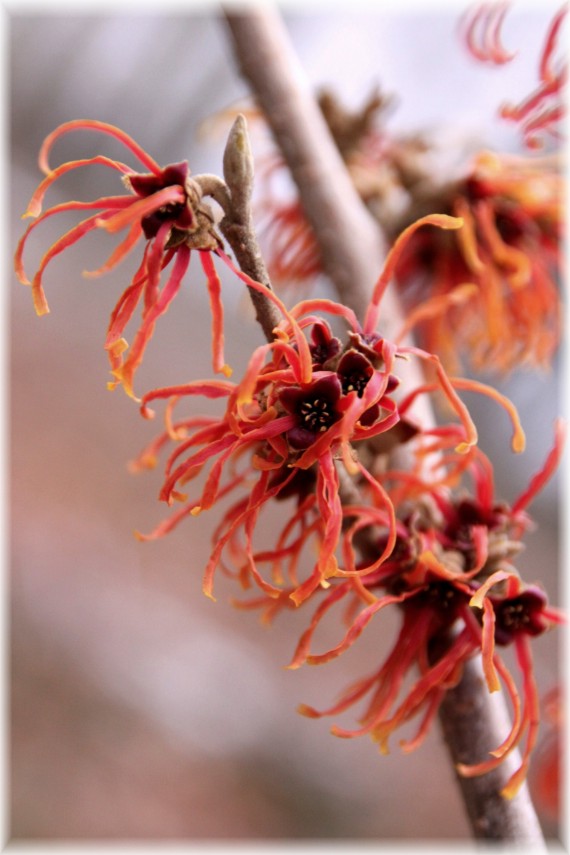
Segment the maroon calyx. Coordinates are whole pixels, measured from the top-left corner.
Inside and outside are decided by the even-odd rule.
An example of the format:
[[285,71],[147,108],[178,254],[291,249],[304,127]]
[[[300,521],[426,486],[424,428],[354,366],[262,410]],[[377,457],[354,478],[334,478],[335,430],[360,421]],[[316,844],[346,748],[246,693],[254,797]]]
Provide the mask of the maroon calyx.
[[193,228],[195,224],[195,217],[188,198],[187,180],[190,173],[188,161],[166,166],[158,175],[152,174],[136,174],[126,176],[128,184],[136,194],[142,198],[146,198],[168,187],[181,186],[186,195],[186,200],[183,202],[167,203],[141,219],[141,224],[145,237],[149,240],[155,237],[160,227],[166,222],[171,222],[172,226],[183,231]]
[[491,598],[495,613],[495,640],[497,644],[504,645],[511,643],[517,635],[522,634],[537,636],[546,630],[549,624],[543,613],[547,600],[545,594],[535,586],[531,586],[516,596],[505,598]]
[[307,448],[315,441],[318,436],[332,426],[342,416],[337,410],[337,405],[342,393],[342,388],[340,380],[336,375],[332,373],[303,387],[299,386],[292,386],[284,388],[279,395],[279,400],[285,410],[296,417],[296,425],[289,429],[286,434],[289,445],[296,450],[302,450]]

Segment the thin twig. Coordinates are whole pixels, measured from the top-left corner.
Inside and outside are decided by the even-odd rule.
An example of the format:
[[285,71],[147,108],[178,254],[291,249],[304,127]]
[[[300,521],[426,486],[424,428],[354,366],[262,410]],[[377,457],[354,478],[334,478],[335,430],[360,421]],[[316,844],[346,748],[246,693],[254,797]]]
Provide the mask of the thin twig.
[[[317,239],[326,271],[337,288],[340,299],[362,317],[374,282],[382,266],[384,248],[378,227],[357,195],[316,103],[307,88],[301,84],[298,64],[279,16],[272,9],[257,7],[237,12],[227,9],[226,15],[238,63],[249,83],[295,180],[305,215]],[[503,697],[497,693],[491,697],[479,676],[480,662],[478,658],[466,664],[460,685],[447,693],[440,715],[453,763],[476,763],[483,759],[480,752],[500,744],[504,736],[501,722],[508,718]],[[498,792],[510,773],[506,765],[502,770],[477,778],[462,779],[461,788],[474,835],[489,840],[515,841],[543,848],[544,844],[537,818],[525,786],[512,801],[501,797]],[[383,333],[389,337],[401,325],[401,314],[394,294],[389,290],[383,303]]]
[[[233,250],[241,270],[253,279],[272,290],[268,273],[257,242],[251,210],[251,195],[253,183],[253,159],[249,143],[245,119],[240,114],[236,119],[230,131],[224,154],[224,175],[229,194],[229,199],[224,207],[225,215],[220,223],[220,230]],[[256,314],[256,318],[263,330],[268,343],[274,339],[273,331],[281,319],[275,305],[271,302],[259,291],[249,287],[249,292]]]

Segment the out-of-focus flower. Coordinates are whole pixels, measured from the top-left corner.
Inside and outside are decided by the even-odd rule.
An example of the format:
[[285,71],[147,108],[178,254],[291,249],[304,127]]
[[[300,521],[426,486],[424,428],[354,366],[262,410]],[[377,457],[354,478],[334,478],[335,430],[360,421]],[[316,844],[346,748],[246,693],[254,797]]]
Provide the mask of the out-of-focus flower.
[[460,20],[460,31],[470,54],[480,62],[488,63],[492,65],[502,65],[511,61],[516,54],[506,51],[501,40],[501,30],[509,4],[505,2],[499,3],[484,3],[470,8]]
[[534,804],[541,815],[551,820],[560,820],[562,805],[562,759],[565,755],[564,735],[565,729],[563,691],[558,685],[541,700],[542,719],[546,726],[546,732],[536,748],[530,767],[529,782]]
[[475,368],[504,372],[526,365],[544,368],[549,366],[560,340],[561,304],[558,285],[563,229],[563,180],[554,163],[484,152],[477,157],[468,176],[455,186],[449,200],[449,212],[464,219],[464,228],[454,236],[419,233],[408,245],[395,275],[411,312],[426,293],[436,300],[467,282],[476,285],[468,300],[451,302],[449,309],[434,316],[421,303],[415,311],[425,315],[418,334],[428,350],[436,351],[451,370],[456,370],[463,359],[468,358]]
[[[45,253],[31,282],[35,308],[40,315],[49,311],[42,283],[44,271],[52,259],[95,229],[103,229],[112,234],[127,228],[127,235],[98,270],[85,272],[85,276],[96,277],[113,270],[142,240],[145,244],[142,261],[131,282],[121,296],[112,312],[105,342],[113,377],[110,387],[122,384],[127,393],[134,397],[133,379],[159,317],[166,312],[179,290],[193,251],[197,252],[206,278],[212,314],[213,370],[229,375],[231,371],[224,361],[223,346],[223,309],[220,297],[220,282],[211,257],[222,247],[215,230],[213,213],[203,198],[203,186],[191,177],[187,162],[161,167],[121,129],[99,121],[78,120],[62,124],[45,139],[40,152],[39,165],[46,176],[35,191],[24,216],[37,218],[28,227],[18,245],[15,261],[17,275],[23,283],[30,284],[23,266],[23,253],[31,233],[50,216],[71,211],[96,211],[59,238]],[[119,173],[128,192],[124,195],[102,197],[89,202],[72,201],[55,205],[41,214],[44,195],[58,179],[71,171],[88,165],[103,165]],[[55,141],[69,132],[91,130],[108,135],[117,140],[149,171],[141,174],[120,161],[101,156],[67,162],[53,169],[49,165],[48,156]],[[130,348],[122,334],[141,300],[143,304],[141,323]],[[170,274],[161,289],[161,276],[169,266]]]
[[[378,670],[350,685],[331,708],[320,711],[303,704],[299,711],[308,717],[337,716],[367,697],[368,703],[355,730],[334,726],[331,731],[339,737],[350,738],[368,734],[386,754],[391,734],[406,722],[419,717],[417,733],[400,744],[405,752],[417,748],[424,739],[446,691],[458,684],[464,662],[480,651],[488,689],[492,692],[504,685],[513,707],[513,720],[510,732],[488,759],[474,765],[459,765],[462,776],[480,775],[496,767],[526,738],[521,764],[504,787],[503,796],[513,797],[525,778],[536,739],[539,717],[529,640],[562,621],[561,613],[549,606],[545,595],[537,585],[524,585],[512,562],[522,546],[520,538],[531,523],[525,508],[555,470],[562,452],[563,427],[558,423],[552,452],[525,492],[510,506],[494,499],[493,470],[489,460],[477,449],[472,449],[468,461],[474,489],[468,493],[452,492],[446,487],[425,485],[420,500],[412,490],[400,496],[396,524],[397,537],[387,558],[371,571],[359,568],[343,573],[347,578],[332,580],[328,590],[313,593],[321,600],[297,646],[289,667],[329,662],[353,645],[378,612],[391,605],[399,605],[402,617],[401,627],[391,650]],[[320,654],[311,653],[312,640],[324,616],[342,602],[346,607],[344,618],[348,628],[340,644]],[[496,648],[513,644],[522,678],[522,696]],[[262,596],[241,605],[251,608],[265,608],[264,619],[269,620],[288,603],[283,595],[277,602]],[[378,553],[385,551],[389,529],[376,540]],[[390,483],[399,473],[387,473],[381,480],[391,496]],[[405,681],[415,666],[421,674],[411,685]],[[357,508],[347,512],[359,516]]]
[[[554,17],[549,26],[539,61],[537,88],[518,104],[503,104],[498,113],[503,119],[516,123],[520,128],[525,145],[530,149],[538,149],[544,147],[544,137],[549,135],[556,140],[561,140],[560,125],[566,114],[564,87],[567,81],[567,64],[556,57],[561,28],[568,10],[565,5]],[[500,42],[500,33],[508,3],[485,3],[473,7],[463,19],[463,38],[470,54],[478,61],[498,65],[511,61],[515,55],[505,51]]]
[[564,90],[567,82],[568,67],[565,62],[556,62],[555,54],[561,28],[568,9],[564,6],[555,16],[548,30],[539,65],[539,81],[536,89],[519,104],[506,104],[501,107],[500,112],[501,117],[520,126],[525,145],[530,149],[541,149],[544,144],[544,138],[547,134],[557,140],[561,139],[560,126],[566,114],[566,99]]
[[[159,497],[167,502],[184,501],[183,507],[146,538],[160,537],[185,517],[209,508],[221,498],[244,488],[248,492],[228,509],[216,531],[214,548],[204,579],[204,591],[211,596],[214,572],[226,547],[243,585],[253,582],[272,597],[280,597],[283,561],[289,562],[289,579],[295,579],[290,596],[297,605],[341,571],[336,551],[341,541],[344,561],[351,570],[355,563],[352,537],[359,525],[343,538],[341,527],[351,513],[341,502],[338,463],[351,476],[370,484],[379,503],[365,512],[367,525],[389,522],[389,542],[367,567],[369,573],[390,554],[396,538],[393,506],[384,489],[370,476],[365,464],[369,444],[385,440],[388,448],[422,432],[408,417],[415,397],[440,390],[459,420],[447,430],[441,428],[436,441],[438,453],[454,450],[455,457],[464,458],[477,441],[477,431],[456,389],[468,389],[486,394],[505,407],[513,422],[513,450],[521,451],[525,440],[514,408],[500,395],[485,385],[447,376],[436,356],[420,349],[396,345],[381,337],[376,331],[381,299],[405,243],[418,227],[428,225],[457,229],[462,221],[444,216],[433,216],[417,221],[396,241],[376,285],[362,326],[350,309],[326,299],[302,301],[288,312],[281,304],[283,320],[275,330],[276,340],[255,349],[240,383],[198,382],[151,391],[142,397],[142,414],[150,415],[149,404],[156,399],[167,400],[167,430],[137,459],[135,469],[155,464],[157,450],[171,439],[177,444],[166,463],[166,478]],[[273,499],[296,495],[297,508],[277,539],[277,547],[259,554],[252,543],[260,512]],[[392,395],[398,386],[397,359],[417,356],[434,368],[434,380],[408,391],[399,406]],[[226,412],[219,418],[173,421],[173,411],[181,398],[197,395],[227,398]],[[298,584],[295,571],[307,542],[317,539],[318,556],[310,576]],[[199,498],[189,501],[181,489],[208,465],[212,465]],[[349,333],[343,342],[333,334],[323,312],[346,323]],[[263,562],[271,565],[273,581],[264,580],[257,567]]]
[[[458,371],[465,360],[478,370],[507,373],[521,366],[548,368],[559,344],[561,305],[558,280],[563,246],[563,179],[557,159],[502,155],[488,151],[479,152],[457,178],[438,185],[432,170],[429,145],[421,140],[394,138],[372,124],[373,111],[364,109],[367,121],[344,111],[328,93],[322,108],[357,191],[381,224],[391,241],[417,213],[436,210],[465,219],[465,227],[456,234],[420,232],[414,237],[395,273],[411,323],[418,323],[418,337],[429,351],[438,353],[450,371]],[[300,286],[309,289],[322,269],[318,248],[297,198],[283,200],[273,180],[284,167],[280,158],[271,155],[258,177],[262,192],[259,207],[267,248],[266,257],[271,276],[281,287]],[[505,10],[489,6],[482,17],[494,22],[487,49],[494,57],[506,55],[500,46],[498,27]]]

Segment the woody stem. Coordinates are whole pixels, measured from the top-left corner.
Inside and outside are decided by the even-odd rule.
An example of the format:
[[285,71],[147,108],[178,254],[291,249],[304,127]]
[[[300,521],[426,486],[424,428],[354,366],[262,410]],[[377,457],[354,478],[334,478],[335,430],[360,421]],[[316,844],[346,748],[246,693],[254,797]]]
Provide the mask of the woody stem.
[[[245,119],[239,114],[230,130],[224,154],[224,175],[227,186],[228,194],[223,206],[225,215],[220,224],[220,229],[233,251],[241,270],[256,281],[266,286],[267,290],[272,290],[268,272],[257,242],[251,209],[251,197],[253,182],[253,158],[251,153]],[[259,291],[248,286],[248,290],[256,313],[256,319],[260,323],[268,343],[274,340],[273,331],[281,319],[275,305]]]
[[[296,183],[304,213],[318,243],[324,269],[336,287],[340,299],[362,318],[384,258],[384,242],[378,227],[357,194],[316,103],[298,73],[298,62],[279,16],[270,8],[255,7],[237,12],[227,8],[226,16],[238,64],[251,87]],[[501,694],[489,695],[480,673],[480,660],[467,662],[460,684],[447,692],[440,715],[452,762],[476,763],[482,759],[479,752],[500,743],[504,735],[502,725],[508,714]],[[499,791],[508,778],[508,768],[499,767],[497,771],[479,778],[461,779],[461,789],[474,837],[544,846],[539,824],[525,786],[511,801],[501,797]],[[402,325],[402,314],[393,290],[388,289],[382,304],[382,333],[391,339]],[[434,420],[424,396],[423,424],[432,425]]]

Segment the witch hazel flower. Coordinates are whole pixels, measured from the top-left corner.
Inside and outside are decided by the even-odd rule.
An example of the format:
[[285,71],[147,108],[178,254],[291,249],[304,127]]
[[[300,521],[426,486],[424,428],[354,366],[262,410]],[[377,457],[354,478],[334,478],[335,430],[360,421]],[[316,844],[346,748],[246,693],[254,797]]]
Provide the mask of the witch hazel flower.
[[[242,585],[255,584],[272,597],[280,597],[281,561],[286,555],[296,569],[305,546],[316,539],[319,554],[307,579],[295,584],[289,596],[298,605],[341,572],[337,550],[343,542],[343,553],[351,568],[354,563],[351,540],[343,540],[342,531],[346,515],[341,498],[341,474],[370,483],[371,476],[364,463],[367,445],[386,440],[386,448],[413,438],[422,429],[409,418],[412,407],[411,391],[405,399],[402,412],[394,396],[400,385],[397,369],[398,360],[416,357],[433,367],[433,381],[415,388],[416,395],[437,391],[443,393],[457,419],[453,429],[440,436],[440,447],[465,456],[477,441],[477,430],[456,389],[479,391],[505,406],[505,399],[489,387],[458,378],[448,378],[437,356],[417,348],[393,343],[376,333],[382,296],[406,242],[419,226],[461,227],[461,220],[436,215],[416,221],[395,243],[375,287],[362,325],[349,308],[325,299],[305,300],[288,311],[272,292],[267,295],[284,318],[276,328],[274,340],[254,350],[241,381],[198,382],[155,390],[142,396],[142,415],[151,416],[150,403],[166,400],[166,430],[135,460],[134,469],[154,464],[157,450],[171,441],[176,444],[166,463],[166,476],[159,498],[170,504],[181,501],[182,507],[143,540],[163,536],[183,519],[211,508],[221,497],[247,490],[227,511],[216,531],[213,550],[204,578],[204,591],[211,596],[215,569],[224,565],[223,552],[227,549]],[[292,511],[299,528],[293,547],[287,525],[275,551],[260,556],[253,539],[262,510],[280,497],[295,495],[303,510]],[[173,419],[182,399],[197,395],[226,399],[226,411],[218,418],[195,422]],[[396,535],[392,502],[379,483],[373,483],[379,506],[370,510],[367,524],[372,525],[375,517],[391,521],[390,546],[383,551],[382,560],[389,555]],[[206,466],[210,469],[200,496],[190,500],[184,489]],[[514,426],[512,446],[516,452],[524,448],[524,436],[512,405],[506,407]],[[344,340],[333,334],[324,313],[349,327]],[[236,268],[235,272],[250,287],[264,289]],[[259,564],[269,563],[273,581],[263,578]],[[377,566],[377,555],[367,569]]]
[[[501,155],[489,151],[478,154],[466,176],[454,184],[441,208],[463,219],[464,227],[454,235],[424,231],[416,235],[408,244],[396,272],[396,278],[405,303],[416,321],[419,338],[429,350],[437,352],[450,370],[457,370],[466,357],[475,368],[505,373],[522,366],[549,367],[560,341],[561,307],[559,288],[563,226],[563,180],[555,160]],[[446,312],[435,311],[439,301],[448,298]],[[430,293],[430,299],[418,305],[418,294]]]
[[[243,584],[254,583],[272,596],[279,596],[280,588],[260,575],[258,564],[264,562],[254,552],[253,536],[261,511],[274,499],[295,495],[304,510],[292,512],[302,530],[297,545],[297,558],[313,533],[319,540],[319,552],[311,575],[292,592],[292,598],[298,603],[337,572],[336,548],[340,537],[343,517],[336,460],[353,472],[360,470],[353,454],[352,442],[389,430],[398,420],[397,406],[388,392],[392,354],[384,349],[388,364],[380,364],[380,354],[360,397],[356,389],[343,390],[343,376],[332,369],[313,369],[309,340],[294,338],[295,348],[287,336],[255,350],[241,384],[226,381],[192,383],[179,387],[169,387],[148,393],[141,398],[143,415],[150,415],[149,404],[159,399],[167,399],[169,427],[134,463],[135,469],[154,464],[157,450],[171,438],[177,443],[166,463],[166,478],[159,497],[167,502],[182,501],[184,506],[143,540],[164,535],[186,516],[199,514],[227,495],[245,487],[247,492],[225,513],[213,539],[215,544],[204,578],[204,592],[211,596],[214,570],[222,563],[223,551],[228,548]],[[174,409],[182,397],[196,394],[227,398],[226,412],[218,419],[197,422],[173,420]],[[182,490],[210,461],[212,465],[199,498],[188,502]],[[321,332],[312,336],[315,351],[322,352],[321,340],[331,334],[325,322],[311,319]],[[290,322],[300,330],[303,320],[290,314]]]
[[[513,156],[484,150],[469,158],[451,181],[437,183],[433,167],[434,147],[421,139],[391,138],[340,109],[330,95],[325,114],[337,145],[344,146],[342,153],[358,193],[378,219],[390,240],[395,239],[405,226],[425,210],[435,210],[464,219],[463,229],[451,234],[441,230],[421,230],[410,243],[394,274],[411,324],[417,324],[417,336],[428,351],[437,353],[450,371],[459,371],[464,361],[478,370],[506,373],[520,367],[549,368],[560,341],[561,307],[559,284],[563,230],[563,178],[557,157]],[[267,242],[267,261],[272,278],[284,288],[300,285],[309,290],[322,270],[320,255],[297,198],[285,202],[272,184],[284,166],[275,155],[261,171],[261,199],[258,203]],[[488,30],[493,23],[485,50],[496,62],[509,56],[500,43],[500,26],[507,7],[488,4],[472,22]]]
[[[90,278],[98,277],[112,270],[142,242],[144,246],[142,260],[130,283],[120,297],[111,314],[105,342],[113,377],[108,387],[113,388],[119,384],[134,398],[133,379],[158,320],[169,308],[179,291],[193,252],[197,254],[206,279],[212,315],[213,369],[229,377],[231,370],[224,360],[223,309],[220,293],[221,284],[212,259],[223,245],[216,231],[213,211],[204,196],[211,195],[222,203],[228,192],[224,182],[214,176],[191,176],[188,162],[182,162],[162,167],[126,133],[110,124],[93,120],[77,120],[60,125],[45,140],[40,150],[39,165],[45,176],[32,196],[24,217],[34,217],[18,244],[15,259],[15,268],[20,281],[31,286],[36,311],[40,316],[50,310],[43,288],[44,273],[51,260],[94,230],[101,229],[112,235],[126,230],[126,235],[99,269],[83,273]],[[44,196],[54,183],[71,171],[91,165],[102,165],[118,173],[126,192],[121,195],[101,197],[91,201],[70,201],[55,205],[42,212]],[[76,131],[93,131],[110,137],[123,145],[145,171],[139,172],[122,162],[102,155],[66,162],[52,169],[48,159],[53,145],[59,138]],[[25,272],[23,257],[29,238],[47,218],[68,212],[94,212],[59,238],[45,253],[31,281]],[[143,317],[130,347],[123,333],[141,302]]]
[[[371,573],[355,571],[348,579],[335,579],[328,590],[313,594],[321,600],[306,631],[302,634],[289,667],[295,669],[306,663],[316,665],[331,661],[352,646],[379,612],[390,606],[398,606],[402,619],[396,640],[379,669],[350,685],[330,708],[319,711],[303,703],[298,711],[309,717],[338,716],[368,698],[357,729],[333,726],[332,734],[346,739],[367,735],[387,754],[391,735],[408,721],[419,719],[415,734],[399,743],[405,753],[416,749],[424,740],[446,692],[459,682],[464,662],[480,652],[488,691],[506,690],[514,713],[511,728],[502,743],[491,751],[489,758],[473,765],[459,764],[458,771],[464,777],[480,776],[499,766],[514,749],[522,746],[522,761],[501,792],[504,797],[513,798],[525,779],[538,732],[539,719],[538,700],[530,643],[533,638],[563,621],[561,613],[550,606],[540,586],[524,584],[513,563],[522,546],[519,539],[531,523],[525,508],[555,471],[562,452],[563,426],[557,422],[553,449],[528,488],[511,506],[495,500],[491,462],[476,448],[469,454],[474,493],[461,495],[439,487],[426,490],[421,500],[403,501],[398,509],[396,542],[388,558]],[[345,606],[346,633],[338,645],[322,653],[311,653],[314,636],[325,616],[341,603]],[[498,652],[498,648],[513,646],[521,676],[522,692]],[[270,604],[259,597],[244,607],[265,607],[265,619],[270,621],[285,603]],[[419,677],[410,684],[408,675],[419,669]],[[385,548],[386,535],[378,541],[378,552]]]

